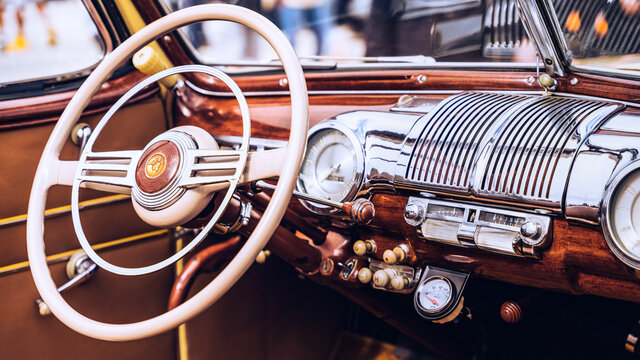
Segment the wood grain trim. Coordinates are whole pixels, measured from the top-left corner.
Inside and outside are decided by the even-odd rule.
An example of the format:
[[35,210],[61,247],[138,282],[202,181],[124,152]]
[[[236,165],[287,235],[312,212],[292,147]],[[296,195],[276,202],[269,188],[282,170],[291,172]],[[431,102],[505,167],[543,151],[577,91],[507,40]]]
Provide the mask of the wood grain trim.
[[615,257],[607,246],[603,236],[599,229],[572,225],[563,220],[554,219],[553,240],[550,248],[543,252],[543,260],[528,259],[490,253],[482,250],[451,246],[419,239],[415,229],[407,224],[403,218],[403,211],[408,199],[402,196],[387,194],[376,194],[372,200],[376,208],[376,216],[370,227],[359,230],[359,238],[373,238],[377,243],[376,257],[381,259],[384,251],[393,248],[401,238],[409,240],[418,258],[413,265],[423,266],[427,264],[469,272],[473,275],[520,285],[579,294],[590,294],[631,301],[640,302],[640,281]]
[[[75,93],[74,90],[60,93],[4,101],[0,102],[0,130],[55,122],[62,113]],[[118,78],[106,82],[93,98],[83,113],[83,116],[103,112],[136,84],[145,78],[145,75],[137,71],[133,71]],[[138,102],[153,96],[160,90],[156,84],[145,89],[130,100],[129,104]]]
[[[591,96],[607,98],[624,101],[635,102],[640,103],[640,81],[621,79],[597,75],[576,73],[571,74],[567,77],[558,79],[558,91]],[[576,85],[572,85],[571,82],[575,78],[577,81]]]

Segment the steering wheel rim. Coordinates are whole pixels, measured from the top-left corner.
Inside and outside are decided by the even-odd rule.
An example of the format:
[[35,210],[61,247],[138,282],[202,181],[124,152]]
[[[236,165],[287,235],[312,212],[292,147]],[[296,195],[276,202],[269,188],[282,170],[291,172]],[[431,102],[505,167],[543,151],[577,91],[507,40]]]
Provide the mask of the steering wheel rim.
[[[227,292],[252,264],[256,256],[264,247],[278,226],[290,200],[305,149],[308,126],[308,99],[304,75],[294,50],[282,32],[266,18],[250,10],[238,6],[221,4],[195,6],[174,12],[148,25],[130,37],[104,59],[86,80],[73,97],[57,123],[45,147],[37,169],[30,197],[27,221],[27,249],[31,272],[38,291],[55,316],[73,330],[93,338],[116,341],[134,340],[156,335],[174,328],[201,313]],[[178,307],[150,319],[128,324],[109,324],[90,319],[79,313],[68,304],[57,291],[47,264],[43,238],[45,202],[49,188],[54,185],[67,183],[61,180],[67,167],[59,159],[59,155],[70,131],[93,96],[116,69],[146,44],[171,31],[188,24],[209,20],[225,20],[243,24],[260,34],[274,49],[281,61],[288,80],[291,99],[291,124],[290,135],[277,187],[269,204],[251,236],[225,269],[203,289]]]

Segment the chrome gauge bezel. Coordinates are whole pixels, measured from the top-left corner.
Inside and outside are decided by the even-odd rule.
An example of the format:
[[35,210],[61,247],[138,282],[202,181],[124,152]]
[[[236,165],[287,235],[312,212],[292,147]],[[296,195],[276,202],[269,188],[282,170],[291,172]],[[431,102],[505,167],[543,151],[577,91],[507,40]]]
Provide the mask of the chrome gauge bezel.
[[617,258],[625,264],[637,270],[640,270],[640,256],[635,256],[627,251],[625,251],[626,247],[616,235],[612,218],[613,214],[611,207],[615,202],[619,186],[623,184],[633,173],[640,170],[640,160],[636,160],[628,164],[619,171],[606,185],[604,195],[601,206],[601,224],[603,232],[607,245]]
[[[311,138],[321,131],[326,130],[335,130],[343,133],[350,142],[354,149],[356,158],[354,163],[356,167],[356,170],[352,187],[344,198],[340,199],[339,202],[351,201],[356,197],[362,186],[364,175],[365,158],[363,146],[356,134],[346,125],[334,120],[324,121],[312,127],[309,131],[307,141],[309,145]],[[312,212],[317,214],[324,215],[332,214],[341,210],[339,209],[318,204],[305,200],[299,199],[303,206]],[[299,177],[296,183],[297,190],[301,192],[305,192]],[[305,157],[302,162],[306,161],[308,147],[305,151]]]

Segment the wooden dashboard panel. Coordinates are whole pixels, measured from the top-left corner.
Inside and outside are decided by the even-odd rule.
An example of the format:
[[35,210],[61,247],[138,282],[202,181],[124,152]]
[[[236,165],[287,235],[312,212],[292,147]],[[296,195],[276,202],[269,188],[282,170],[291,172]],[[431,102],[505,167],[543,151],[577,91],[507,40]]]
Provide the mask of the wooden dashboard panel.
[[[358,228],[355,240],[373,238],[378,244],[377,258],[382,260],[382,253],[401,242],[408,243],[415,251],[414,265],[422,266],[427,264],[469,272],[474,275],[516,284],[579,294],[591,294],[633,301],[640,299],[640,281],[620,261],[615,258],[607,246],[600,229],[573,225],[561,219],[554,221],[554,238],[550,248],[544,251],[542,261],[489,253],[484,251],[426,242],[418,238],[414,229],[404,222],[403,213],[408,198],[393,194],[376,194],[372,199],[376,208],[376,217],[369,227]],[[216,135],[241,135],[240,125],[241,119],[236,100],[232,98],[205,98],[197,93],[186,91],[184,97],[177,102],[174,113],[176,125],[197,125]],[[310,95],[310,126],[336,114],[354,110],[370,110],[387,111],[397,102],[400,95],[355,95]],[[252,137],[282,140],[288,138],[289,116],[289,97],[248,97],[252,118]]]

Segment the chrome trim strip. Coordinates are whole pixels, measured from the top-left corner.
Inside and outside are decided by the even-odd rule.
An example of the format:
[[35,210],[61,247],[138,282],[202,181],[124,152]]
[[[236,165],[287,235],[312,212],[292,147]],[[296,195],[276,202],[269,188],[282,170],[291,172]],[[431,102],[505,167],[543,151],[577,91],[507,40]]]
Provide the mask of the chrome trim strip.
[[607,184],[604,190],[604,194],[602,202],[600,218],[605,239],[610,249],[620,261],[636,270],[640,270],[640,257],[633,255],[629,250],[625,251],[619,247],[626,245],[620,244],[622,241],[616,238],[616,231],[614,230],[610,219],[613,215],[610,210],[611,203],[618,187],[625,179],[630,174],[640,169],[640,160],[635,160],[627,165],[618,172],[615,175]]
[[[83,210],[95,207],[107,205],[125,201],[131,198],[127,195],[115,195],[88,200],[79,203],[79,209]],[[0,219],[0,228],[17,224],[26,223],[27,214],[24,214]],[[60,216],[71,212],[71,205],[67,205],[45,210],[45,219]]]
[[[170,230],[162,229],[119,239],[93,245],[92,248],[97,251],[110,249],[127,244],[135,243],[146,240],[169,234]],[[8,275],[17,272],[27,270],[29,267],[29,262],[27,261],[17,263],[1,267],[0,268],[0,277]],[[53,255],[47,256],[47,263],[49,265],[62,262],[68,260],[73,254],[83,249],[76,249]]]
[[[556,18],[554,9],[548,0],[516,0],[520,11],[520,16],[530,38],[533,42],[539,55],[541,55],[543,63],[549,75],[563,77],[566,73],[570,60],[568,54],[561,54],[567,47],[561,30],[558,26],[557,21],[547,18],[552,15]],[[544,9],[540,9],[539,5],[543,5]],[[559,43],[559,48],[555,48],[557,43]]]

